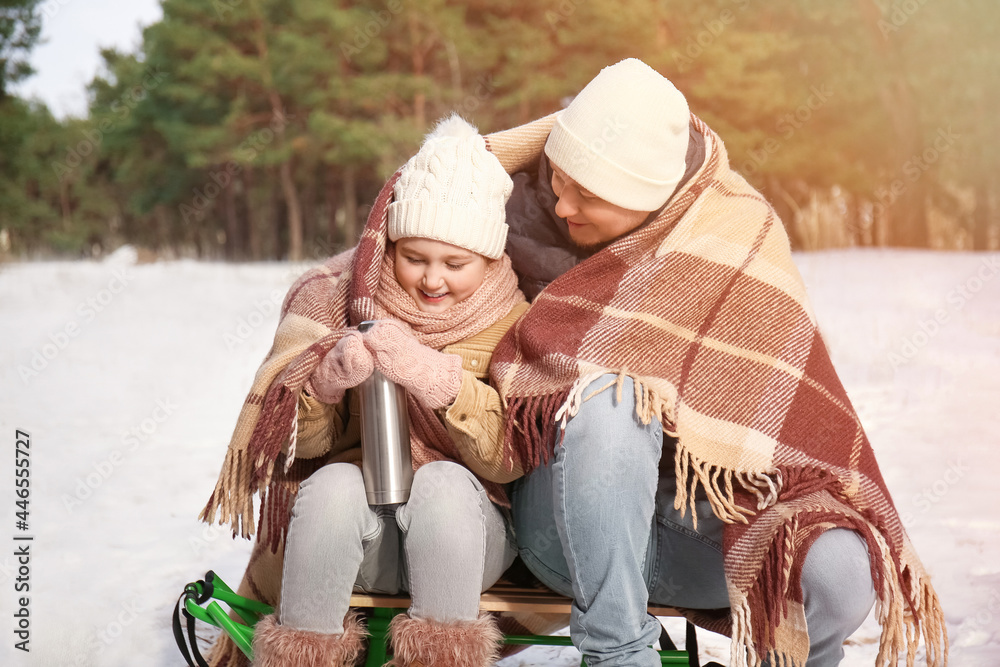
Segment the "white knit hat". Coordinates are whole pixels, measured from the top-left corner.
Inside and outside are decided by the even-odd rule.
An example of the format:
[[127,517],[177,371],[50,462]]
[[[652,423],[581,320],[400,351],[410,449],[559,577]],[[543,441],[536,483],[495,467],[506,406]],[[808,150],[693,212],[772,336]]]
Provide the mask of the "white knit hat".
[[512,180],[495,156],[487,150],[485,141],[476,128],[454,113],[440,122],[426,138],[418,153],[405,164],[394,188],[395,201],[388,206],[388,236],[391,241],[411,237],[429,238],[467,249],[492,259],[498,259],[504,251],[508,227],[505,221],[505,206],[513,187]]
[[685,159],[689,135],[690,111],[686,100],[671,82],[640,60],[627,59],[603,69],[558,116],[545,145],[545,152],[551,161],[582,187],[608,202],[631,210],[654,211],[668,200],[685,172]]

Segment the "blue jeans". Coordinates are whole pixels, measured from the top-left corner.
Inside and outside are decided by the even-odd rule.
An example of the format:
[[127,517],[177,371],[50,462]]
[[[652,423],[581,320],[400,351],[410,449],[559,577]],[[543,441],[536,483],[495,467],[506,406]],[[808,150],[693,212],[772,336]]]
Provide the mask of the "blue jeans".
[[[648,602],[708,610],[729,607],[721,547],[723,523],[715,517],[707,499],[697,500],[698,527],[695,531],[689,510],[684,518],[672,507],[676,490],[672,449],[664,450],[662,429],[656,421],[644,426],[636,417],[631,379],[626,379],[619,405],[613,387],[589,399],[567,423],[563,444],[556,446],[553,459],[515,484],[511,496],[520,557],[540,580],[555,591],[574,598],[570,629],[574,643],[584,655],[589,666],[659,666],[661,660],[650,647],[659,637],[659,623],[645,612]],[[843,658],[842,642],[861,625],[875,601],[865,543],[854,531],[838,529],[825,532],[808,552],[803,569],[803,593],[811,648],[807,667],[835,666]],[[614,376],[605,376],[593,383],[595,387],[613,380]],[[666,464],[660,473],[661,453]]]
[[416,470],[408,502],[400,505],[368,506],[361,470],[351,463],[334,463],[322,467],[303,482],[293,508],[285,550],[279,618],[283,626],[340,636],[352,591],[395,594],[404,589],[411,594],[410,617],[443,623],[477,619],[481,592],[492,586],[513,561],[516,552],[504,513],[490,501],[481,484],[469,470],[456,463],[439,461],[426,464]]

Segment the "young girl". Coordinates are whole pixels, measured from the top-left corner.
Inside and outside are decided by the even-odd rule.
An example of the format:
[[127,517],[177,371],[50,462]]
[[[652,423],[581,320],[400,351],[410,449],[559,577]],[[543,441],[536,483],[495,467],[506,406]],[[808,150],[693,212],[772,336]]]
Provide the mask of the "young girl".
[[[246,402],[218,484],[203,517],[210,522],[219,508],[244,535],[252,534],[252,491],[263,492],[261,533],[239,592],[279,606],[277,612],[258,623],[254,638],[254,666],[352,666],[361,650],[363,630],[348,603],[353,590],[380,593],[409,592],[413,601],[408,614],[395,617],[390,630],[397,664],[405,666],[486,666],[494,661],[500,635],[489,615],[479,616],[479,595],[498,579],[516,555],[503,506],[509,506],[502,484],[522,474],[502,464],[503,418],[498,394],[486,382],[493,347],[527,307],[504,249],[506,237],[505,208],[512,182],[476,130],[456,115],[442,122],[378,197],[359,246],[301,277],[288,293],[273,346]],[[414,476],[409,502],[398,506],[368,506],[360,466],[357,387],[375,368],[407,389]],[[239,656],[223,643],[213,654],[213,664],[237,664]],[[355,326],[366,319],[378,322],[362,334]],[[279,603],[275,582],[281,568]]]

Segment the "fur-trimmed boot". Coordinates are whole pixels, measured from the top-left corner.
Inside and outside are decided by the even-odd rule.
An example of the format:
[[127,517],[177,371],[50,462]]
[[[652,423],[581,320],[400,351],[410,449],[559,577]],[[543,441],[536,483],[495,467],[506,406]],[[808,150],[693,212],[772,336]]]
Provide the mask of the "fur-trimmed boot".
[[349,612],[344,621],[344,634],[339,636],[296,629],[280,625],[273,614],[263,617],[256,625],[252,645],[254,656],[253,667],[353,667],[362,650],[365,629],[356,612]]
[[441,623],[411,618],[405,614],[399,614],[392,619],[389,630],[395,658],[388,664],[394,667],[489,667],[497,660],[503,636],[491,615],[485,613],[476,620]]

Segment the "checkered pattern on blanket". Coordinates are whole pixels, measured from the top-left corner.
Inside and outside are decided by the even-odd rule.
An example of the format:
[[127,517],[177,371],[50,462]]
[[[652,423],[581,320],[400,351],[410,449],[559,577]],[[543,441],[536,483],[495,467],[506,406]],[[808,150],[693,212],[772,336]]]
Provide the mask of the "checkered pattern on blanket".
[[[594,385],[595,378],[611,372],[634,379],[638,415],[645,423],[654,418],[679,441],[676,465],[678,509],[693,503],[695,489],[704,488],[719,518],[727,522],[724,538],[725,569],[731,595],[732,665],[757,665],[769,655],[773,664],[804,665],[809,650],[799,579],[806,550],[824,529],[840,526],[857,530],[868,544],[883,630],[878,665],[893,664],[904,650],[912,661],[922,627],[930,665],[946,660],[947,641],[942,612],[928,577],[907,538],[862,427],[831,362],[791,255],[784,227],[768,202],[730,167],[722,140],[696,116],[691,121],[707,142],[705,164],[650,223],[593,255],[551,282],[497,347],[490,372],[507,407],[507,456],[529,469],[547,459],[564,423],[596,391],[616,389]],[[511,173],[538,163],[552,116],[487,137],[489,147]]]

